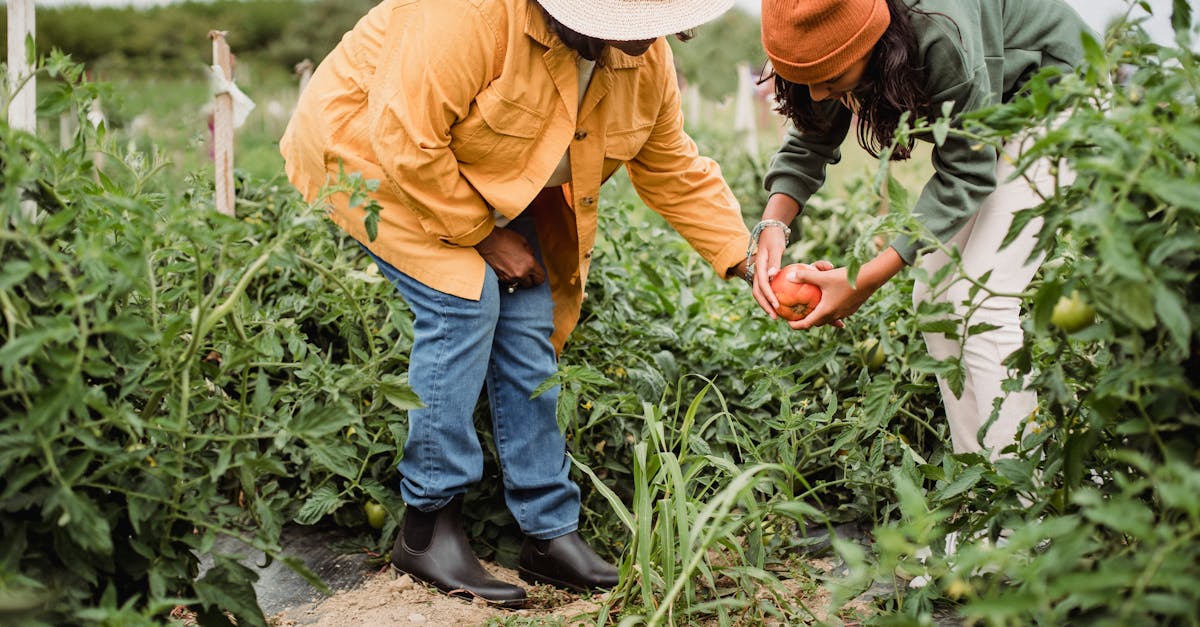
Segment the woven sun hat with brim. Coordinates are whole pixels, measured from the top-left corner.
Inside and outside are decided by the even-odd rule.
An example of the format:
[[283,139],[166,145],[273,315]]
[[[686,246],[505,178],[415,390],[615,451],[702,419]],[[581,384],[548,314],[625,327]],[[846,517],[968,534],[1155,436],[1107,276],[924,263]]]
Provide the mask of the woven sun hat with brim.
[[609,41],[633,41],[653,39],[690,30],[718,17],[731,8],[735,0],[536,0],[551,16],[572,30],[586,36]]

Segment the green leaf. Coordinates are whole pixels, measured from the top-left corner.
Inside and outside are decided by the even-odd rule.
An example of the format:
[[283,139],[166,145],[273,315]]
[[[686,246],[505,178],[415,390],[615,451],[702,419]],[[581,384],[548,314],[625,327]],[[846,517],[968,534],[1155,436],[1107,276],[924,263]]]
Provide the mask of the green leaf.
[[343,502],[337,491],[328,485],[323,485],[316,489],[302,505],[295,518],[296,522],[306,525],[314,524],[325,516],[334,512],[341,506]]
[[60,344],[71,340],[78,334],[75,325],[65,318],[49,320],[41,320],[38,329],[24,331],[0,347],[0,366],[7,368],[15,366],[18,362],[49,344]]
[[253,583],[259,578],[254,571],[224,555],[215,555],[213,567],[203,577],[192,585],[199,601],[210,614],[228,611],[236,617],[238,625],[248,625],[254,627],[266,627],[267,623],[259,606]]
[[1148,538],[1153,530],[1154,514],[1142,503],[1121,495],[1114,496],[1107,499],[1095,489],[1082,489],[1075,493],[1073,501],[1081,507],[1081,513],[1088,519],[1117,531],[1130,534],[1136,538]]
[[939,119],[932,125],[932,133],[934,140],[936,146],[940,147],[944,144],[950,128],[950,119],[944,117]]
[[965,469],[949,484],[934,493],[937,499],[948,499],[963,493],[975,486],[983,476],[983,468],[979,466],[970,466]]
[[1122,279],[1116,279],[1107,286],[1106,295],[1109,300],[1110,311],[1114,312],[1138,328],[1149,329],[1156,324],[1155,297],[1152,286],[1147,282]]
[[309,450],[312,460],[319,466],[331,471],[344,478],[357,481],[357,473],[356,458],[353,447],[343,442],[325,442],[320,444],[314,444]]
[[30,262],[23,260],[9,260],[0,266],[0,291],[7,291],[13,286],[23,281],[30,275],[33,270],[33,266]]
[[1159,282],[1155,287],[1155,306],[1158,317],[1168,330],[1177,347],[1184,355],[1188,351],[1192,329],[1191,322],[1184,307],[1184,299],[1178,294],[1170,290]]
[[1172,4],[1171,23],[1172,27],[1176,34],[1177,40],[1182,43],[1189,41],[1192,21],[1191,4],[1188,0],[1173,0]]
[[58,527],[65,527],[69,534],[70,539],[84,549],[104,555],[110,555],[113,549],[110,524],[101,511],[91,500],[78,495],[66,487],[61,487],[48,498],[43,509],[46,514],[58,513],[55,523]]
[[1099,72],[1106,71],[1107,65],[1107,57],[1100,42],[1092,35],[1090,31],[1084,30],[1081,36],[1081,42],[1083,46],[1085,55],[1085,61]]
[[316,440],[332,433],[338,432],[350,424],[352,416],[348,414],[345,408],[338,404],[314,406],[307,404],[301,408],[300,413],[292,418],[287,425],[287,432],[306,440]]
[[386,401],[394,407],[401,410],[410,410],[425,407],[418,396],[408,384],[407,379],[394,375],[386,375],[380,380],[379,389]]
[[827,517],[819,509],[805,502],[796,500],[779,501],[771,505],[771,511],[800,522],[807,520],[823,520]]

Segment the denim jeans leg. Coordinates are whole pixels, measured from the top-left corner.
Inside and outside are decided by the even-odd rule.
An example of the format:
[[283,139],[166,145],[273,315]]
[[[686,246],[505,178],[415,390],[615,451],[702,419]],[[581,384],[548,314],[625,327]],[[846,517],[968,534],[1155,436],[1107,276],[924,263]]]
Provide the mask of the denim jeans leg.
[[[499,307],[499,296],[494,289],[485,289],[479,302],[461,298],[432,289],[406,275],[368,251],[386,277],[397,287],[413,313],[414,335],[409,368],[409,384],[425,406],[409,411],[408,437],[403,446],[403,456],[398,468],[401,475],[401,494],[407,504],[423,511],[438,510],[482,478],[483,456],[473,417],[485,379]],[[496,283],[495,274],[488,268],[491,285]]]
[[[578,525],[580,506],[580,489],[569,477],[570,466],[564,436],[557,423],[558,385],[531,399],[535,389],[557,372],[557,357],[550,339],[553,329],[553,305],[548,281],[539,286],[521,289],[509,294],[497,284],[485,286],[485,291],[494,290],[500,298],[500,310],[487,378],[495,441],[503,471],[506,502],[524,533],[535,538],[550,539],[574,531]],[[525,235],[540,258],[533,222],[522,215],[507,227]]]

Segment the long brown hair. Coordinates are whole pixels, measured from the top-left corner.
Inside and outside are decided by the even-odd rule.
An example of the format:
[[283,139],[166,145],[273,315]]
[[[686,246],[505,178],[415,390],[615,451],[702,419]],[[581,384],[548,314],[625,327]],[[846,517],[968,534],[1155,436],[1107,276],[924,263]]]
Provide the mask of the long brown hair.
[[[908,112],[910,121],[927,114],[930,104],[924,89],[926,68],[919,66],[917,37],[908,14],[920,11],[906,6],[902,0],[886,0],[891,19],[889,25],[871,52],[861,81],[851,94],[858,104],[856,133],[859,144],[875,158],[892,143],[901,115]],[[791,120],[801,132],[822,133],[828,131],[831,120],[818,111],[807,86],[788,82],[776,74],[774,80],[779,112]],[[893,146],[891,160],[901,160],[910,158],[914,140],[910,138],[904,144]]]

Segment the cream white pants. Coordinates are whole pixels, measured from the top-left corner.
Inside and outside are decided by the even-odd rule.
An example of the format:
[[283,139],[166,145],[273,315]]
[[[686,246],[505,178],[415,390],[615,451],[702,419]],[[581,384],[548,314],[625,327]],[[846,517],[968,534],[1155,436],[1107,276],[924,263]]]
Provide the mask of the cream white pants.
[[[955,395],[943,376],[939,380],[955,453],[974,452],[987,448],[994,460],[1001,449],[1014,442],[1017,433],[1038,405],[1035,391],[1003,392],[1002,383],[1013,376],[1001,362],[1023,345],[1023,334],[1019,319],[1021,300],[1017,295],[1027,287],[1041,263],[1041,255],[1030,259],[1042,221],[1038,219],[1028,223],[1013,242],[1001,248],[1016,212],[1043,202],[1036,189],[1049,196],[1055,183],[1049,162],[1039,162],[1013,181],[1014,163],[1020,149],[1020,139],[1007,144],[996,165],[997,188],[987,197],[981,208],[946,245],[961,252],[962,266],[934,287],[919,279],[913,290],[914,305],[924,301],[951,303],[956,321],[960,319],[959,338],[949,338],[943,333],[924,333],[930,355],[939,360],[960,356],[965,378],[961,395]],[[922,256],[918,263],[929,279],[952,259],[944,250],[937,250]],[[996,329],[967,336],[966,329],[981,322],[996,325]],[[998,417],[982,435],[980,432],[992,416],[995,399],[1002,399]],[[965,274],[988,287],[971,295],[972,283],[962,278]],[[1069,176],[1064,169],[1059,176],[1060,184],[1065,184]],[[990,272],[985,281],[980,278]]]

